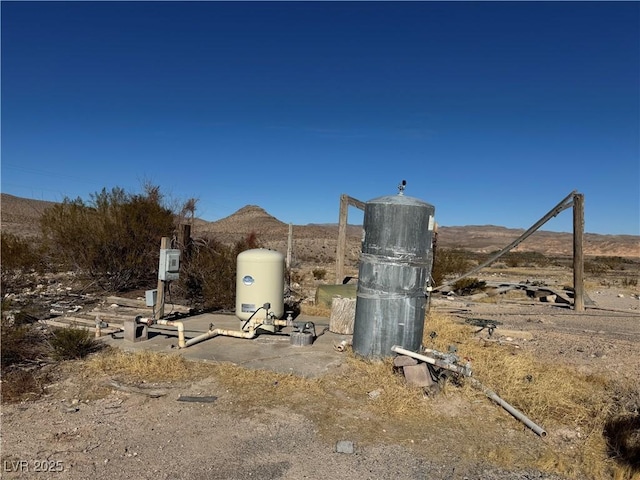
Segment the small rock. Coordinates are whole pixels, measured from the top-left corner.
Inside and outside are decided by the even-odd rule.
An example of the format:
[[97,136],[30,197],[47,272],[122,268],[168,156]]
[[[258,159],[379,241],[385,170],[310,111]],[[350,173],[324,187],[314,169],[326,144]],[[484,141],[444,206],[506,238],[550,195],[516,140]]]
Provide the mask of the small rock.
[[368,393],[368,397],[371,399],[375,399],[379,397],[381,395],[382,391],[381,389],[377,389]]
[[343,440],[337,442],[336,447],[336,452],[338,453],[353,454],[355,450],[353,441]]

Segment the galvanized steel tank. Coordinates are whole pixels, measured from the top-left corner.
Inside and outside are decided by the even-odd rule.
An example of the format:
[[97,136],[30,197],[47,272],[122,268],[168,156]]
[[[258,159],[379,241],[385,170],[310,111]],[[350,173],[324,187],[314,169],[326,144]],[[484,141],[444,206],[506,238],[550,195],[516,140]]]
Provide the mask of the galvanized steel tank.
[[378,358],[392,356],[391,346],[396,345],[417,352],[421,346],[424,327],[426,292],[433,262],[432,245],[435,207],[415,198],[402,195],[402,188],[398,195],[379,197],[366,203],[363,224],[364,230],[359,271],[353,341],[353,350],[363,357]]

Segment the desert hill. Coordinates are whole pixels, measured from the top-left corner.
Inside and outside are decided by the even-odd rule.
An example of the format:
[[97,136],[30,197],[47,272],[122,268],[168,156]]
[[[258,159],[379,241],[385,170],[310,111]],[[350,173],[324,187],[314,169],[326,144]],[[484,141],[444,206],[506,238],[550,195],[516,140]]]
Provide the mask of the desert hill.
[[[279,249],[286,248],[289,225],[279,220],[257,205],[246,205],[231,215],[213,222],[195,219],[192,229],[193,236],[212,235],[224,242],[239,240],[254,231],[267,246]],[[438,230],[438,245],[442,247],[461,248],[479,252],[492,252],[502,248],[520,236],[526,230],[490,225],[478,226],[440,226]],[[56,204],[52,202],[24,198],[2,193],[0,200],[1,223],[2,231],[28,237],[39,235],[38,221],[45,209]],[[317,251],[319,260],[330,260],[335,254],[338,227],[334,224],[293,225],[293,237],[298,249],[311,254],[311,250]],[[585,255],[602,256],[640,257],[640,236],[628,235],[607,235],[586,233],[584,239]],[[537,231],[517,248],[522,251],[536,251],[548,255],[572,255],[572,234],[544,231]],[[349,225],[348,238],[350,254],[355,255],[360,246],[362,231],[361,225]]]

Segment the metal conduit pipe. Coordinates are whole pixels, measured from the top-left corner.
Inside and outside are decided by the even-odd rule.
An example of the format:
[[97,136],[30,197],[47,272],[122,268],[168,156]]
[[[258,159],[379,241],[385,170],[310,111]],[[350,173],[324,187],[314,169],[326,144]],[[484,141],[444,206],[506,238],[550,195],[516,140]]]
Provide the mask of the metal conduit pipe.
[[437,359],[416,353],[396,345],[391,347],[392,351],[399,354],[409,356],[425,362],[463,375],[469,377],[472,375],[471,367],[468,364],[464,366],[456,365]]
[[[480,382],[474,378],[471,378],[471,384],[476,388],[482,390],[485,395],[503,408],[518,420],[523,423],[535,433],[544,438],[547,434],[544,428],[535,423],[525,415],[500,397],[494,392],[486,387]],[[469,366],[463,367],[449,364],[427,356],[421,355],[398,346],[394,345],[391,350],[400,354],[409,356],[443,368],[448,369],[469,377],[471,376],[471,370]]]
[[483,391],[483,393],[493,401],[502,407],[518,420],[523,423],[535,433],[544,438],[547,434],[544,428],[536,424],[525,415],[500,397],[494,392],[483,385],[477,379],[470,379],[473,386]]

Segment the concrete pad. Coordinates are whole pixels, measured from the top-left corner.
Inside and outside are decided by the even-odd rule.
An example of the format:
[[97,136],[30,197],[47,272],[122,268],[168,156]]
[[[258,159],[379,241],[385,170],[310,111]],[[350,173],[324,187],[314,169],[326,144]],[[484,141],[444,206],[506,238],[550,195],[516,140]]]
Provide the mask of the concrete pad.
[[[351,336],[331,333],[328,329],[330,319],[322,317],[298,316],[295,322],[313,322],[317,336],[311,346],[296,346],[291,344],[289,334],[293,332],[293,327],[286,327],[276,334],[264,333],[253,339],[217,336],[183,349],[178,349],[178,337],[177,328],[168,326],[154,325],[148,328],[148,340],[134,342],[125,340],[122,333],[103,338],[103,342],[127,351],[147,350],[181,355],[186,359],[209,362],[228,362],[248,368],[269,370],[281,373],[289,373],[306,377],[314,377],[321,376],[339,367],[346,359],[345,353],[339,352],[333,347],[344,340],[351,341]],[[211,323],[218,329],[241,330],[242,321],[233,315],[215,314],[202,314],[180,319],[184,326],[186,340],[190,339],[208,331]]]

